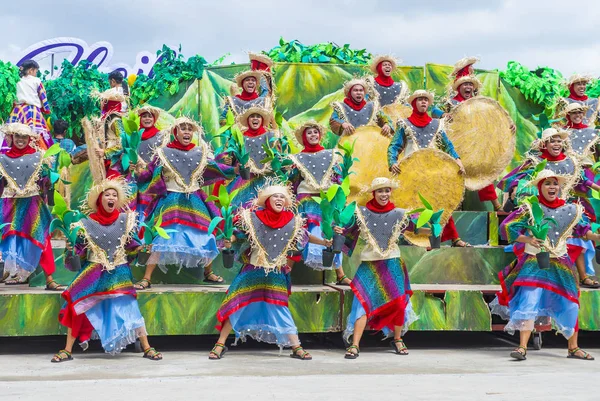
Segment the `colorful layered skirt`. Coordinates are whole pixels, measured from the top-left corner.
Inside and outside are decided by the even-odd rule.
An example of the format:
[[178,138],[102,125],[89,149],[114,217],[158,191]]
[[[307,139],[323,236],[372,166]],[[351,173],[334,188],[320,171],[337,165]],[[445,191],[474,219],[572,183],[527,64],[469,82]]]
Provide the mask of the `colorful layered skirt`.
[[407,331],[410,324],[418,318],[411,307],[410,298],[412,293],[406,267],[400,258],[372,261],[363,261],[359,266],[355,276],[350,284],[354,297],[351,311],[348,317],[346,327],[343,335],[346,342],[350,342],[350,338],[354,331],[354,323],[363,316],[367,315],[367,325],[374,330],[381,330],[387,336],[393,335],[395,326],[402,326],[402,335]]
[[47,274],[52,274],[55,268],[49,233],[49,228],[52,217],[48,208],[40,195],[24,198],[0,198],[0,211],[2,218],[2,223],[10,223],[10,225],[3,228],[0,249],[2,253],[2,258],[5,262],[5,272],[20,279],[26,279],[40,264]]
[[229,193],[235,190],[239,189],[239,191],[232,203],[235,208],[242,207],[249,207],[258,194],[258,189],[266,184],[268,175],[261,175],[251,174],[249,180],[244,180],[239,175],[228,184],[227,189]]
[[144,320],[140,311],[132,281],[132,274],[127,264],[117,266],[114,270],[106,271],[101,263],[86,263],[82,269],[62,295],[66,302],[58,315],[60,323],[72,330],[72,335],[84,343],[98,336],[106,353],[117,354],[128,345],[135,342],[138,337],[147,335]]
[[276,344],[282,348],[296,345],[298,332],[287,303],[291,292],[290,272],[272,271],[267,274],[264,269],[249,264],[245,264],[230,286],[226,296],[217,313],[219,324],[216,329],[220,330],[223,323],[228,319],[232,325],[237,339],[244,341],[248,337],[258,341]]
[[[219,252],[215,236],[206,232],[212,218],[204,199],[197,192],[188,194],[176,192],[167,192],[166,196],[159,201],[154,209],[154,214],[163,212],[163,221],[162,228],[175,231],[168,234],[170,238],[166,239],[159,236],[154,240],[152,249],[153,253],[148,263],[157,265],[165,273],[169,265],[178,267],[179,271],[183,268],[192,268],[208,266],[218,256]],[[149,223],[153,222],[152,216]]]
[[551,258],[549,268],[540,269],[535,255],[524,254],[499,273],[502,290],[490,305],[493,313],[509,321],[504,329],[512,334],[517,330],[533,330],[535,322],[544,322],[551,319],[554,326],[566,339],[570,338],[576,331],[579,307],[579,291],[576,279],[576,270],[572,261],[567,255],[560,258]]

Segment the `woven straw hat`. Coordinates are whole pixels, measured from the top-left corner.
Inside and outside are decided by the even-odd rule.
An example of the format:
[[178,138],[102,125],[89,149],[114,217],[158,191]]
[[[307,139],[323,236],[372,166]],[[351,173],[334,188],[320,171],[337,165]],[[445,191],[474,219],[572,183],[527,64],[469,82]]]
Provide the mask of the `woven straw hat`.
[[379,189],[386,188],[396,189],[400,186],[398,184],[395,180],[385,177],[378,177],[374,178],[368,190],[368,192],[373,192]]
[[397,68],[397,65],[401,63],[401,61],[390,55],[379,55],[374,57],[370,65],[370,69],[374,74],[378,74],[377,68],[379,64],[385,61],[389,61],[392,65],[393,70]]
[[258,191],[257,197],[255,201],[255,205],[259,207],[265,207],[265,204],[268,198],[275,194],[281,194],[285,196],[286,200],[285,204],[285,208],[291,208],[293,204],[293,196],[289,187],[281,184],[271,185],[266,186]]
[[411,104],[413,100],[418,98],[421,97],[425,97],[429,99],[430,106],[432,103],[433,105],[434,98],[434,94],[426,90],[420,89],[415,91],[414,91],[412,95],[408,98],[407,103]]

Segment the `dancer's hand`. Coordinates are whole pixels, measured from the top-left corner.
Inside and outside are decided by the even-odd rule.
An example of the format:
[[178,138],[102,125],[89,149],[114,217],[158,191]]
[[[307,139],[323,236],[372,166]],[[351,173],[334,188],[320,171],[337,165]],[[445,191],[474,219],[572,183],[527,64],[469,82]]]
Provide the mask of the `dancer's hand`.
[[336,234],[342,235],[344,234],[344,230],[343,228],[338,226],[334,226],[333,229]]
[[389,124],[385,124],[382,128],[382,132],[381,130],[382,135],[386,136],[390,136],[391,132],[391,128]]
[[222,160],[223,164],[231,166],[233,162],[233,158],[229,155],[227,155],[222,158]]
[[457,164],[459,165],[459,170],[460,168],[459,173],[461,174],[465,174],[465,168],[461,160],[460,159],[456,159]]
[[95,149],[95,153],[98,158],[104,158],[105,154],[103,149]]
[[343,134],[346,135],[350,135],[354,134],[355,130],[355,129],[350,123],[346,122],[341,125],[341,126],[343,130]]
[[390,171],[394,174],[399,174],[401,171],[399,167],[398,163],[394,163],[390,169]]
[[543,242],[540,240],[534,237],[527,237],[529,238],[527,242],[530,245],[534,247],[539,249],[543,247]]

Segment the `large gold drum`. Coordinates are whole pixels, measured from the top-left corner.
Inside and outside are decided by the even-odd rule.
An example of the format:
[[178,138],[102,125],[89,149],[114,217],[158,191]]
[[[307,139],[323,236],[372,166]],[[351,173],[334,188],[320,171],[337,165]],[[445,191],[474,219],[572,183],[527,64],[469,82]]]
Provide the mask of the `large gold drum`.
[[[427,199],[435,210],[444,210],[440,221],[442,225],[446,224],[454,210],[459,206],[463,199],[465,187],[465,178],[455,160],[450,156],[439,150],[431,148],[425,148],[413,153],[399,162],[400,173],[395,178],[398,182],[399,188],[393,191],[392,196],[393,201],[397,207],[405,208],[410,210],[423,207],[419,197],[419,193]],[[429,247],[429,238],[425,235],[417,235],[411,232],[406,232],[405,237],[411,244],[423,247]]]
[[382,107],[382,111],[388,116],[390,117],[392,121],[396,124],[398,120],[408,118],[412,113],[412,107],[404,104],[398,103],[393,103]]
[[446,133],[453,144],[465,168],[465,185],[467,189],[475,191],[481,189],[494,182],[502,173],[511,161],[515,151],[515,135],[511,130],[511,120],[508,114],[496,100],[481,96],[477,96],[460,103],[450,114],[450,121],[445,124]]

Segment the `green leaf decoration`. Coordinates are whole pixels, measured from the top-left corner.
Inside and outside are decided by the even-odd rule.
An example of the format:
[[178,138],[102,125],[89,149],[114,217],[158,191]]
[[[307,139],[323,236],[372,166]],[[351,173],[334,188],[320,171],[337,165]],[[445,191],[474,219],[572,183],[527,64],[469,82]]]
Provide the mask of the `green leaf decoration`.
[[68,210],[68,208],[65,200],[62,196],[58,191],[54,191],[53,198],[54,196],[54,205],[52,209],[52,214],[62,219],[64,215]]
[[421,193],[418,193],[418,195],[421,201],[426,208],[426,209],[433,210],[433,207],[431,205]]
[[156,231],[159,236],[165,239],[170,239],[170,237],[166,231],[161,227],[155,227]]
[[358,64],[365,65],[369,63],[371,59],[371,55],[364,49],[360,50],[351,49],[349,43],[341,47],[334,43],[330,42],[307,46],[296,40],[288,42],[280,37],[279,44],[268,51],[263,52],[276,62],[307,63],[324,63],[347,64]]
[[431,218],[433,214],[433,210],[427,209],[420,213],[418,220],[417,221],[416,228],[420,228],[427,224]]
[[43,159],[54,156],[60,153],[62,149],[61,148],[59,143],[54,143],[53,145],[44,152]]

